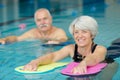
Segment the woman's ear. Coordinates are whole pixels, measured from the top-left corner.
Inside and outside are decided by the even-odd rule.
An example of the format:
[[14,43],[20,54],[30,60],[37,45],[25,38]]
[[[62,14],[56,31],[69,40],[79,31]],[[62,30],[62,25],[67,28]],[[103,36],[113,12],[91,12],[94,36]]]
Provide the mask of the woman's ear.
[[93,41],[94,39],[94,37],[91,33],[91,37]]
[[75,26],[76,25],[73,25],[73,31],[72,32],[74,33],[72,33],[74,36]]

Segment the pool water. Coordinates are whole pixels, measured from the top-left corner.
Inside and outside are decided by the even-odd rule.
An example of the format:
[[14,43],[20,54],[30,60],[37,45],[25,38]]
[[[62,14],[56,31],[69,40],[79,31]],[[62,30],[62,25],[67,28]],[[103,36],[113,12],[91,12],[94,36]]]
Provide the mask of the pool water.
[[[98,2],[97,0],[88,0],[90,1],[84,0],[75,0],[77,1],[71,0],[65,0],[67,1],[62,0],[58,1],[54,0],[35,0],[38,2],[34,2],[33,0],[28,0],[28,2],[23,0],[19,3],[19,11],[17,12],[20,15],[14,18],[9,16],[13,16],[12,11],[14,9],[10,9],[13,7],[8,7],[6,5],[2,5],[2,7],[0,7],[0,9],[4,11],[5,7],[10,11],[10,14],[7,14],[9,19],[1,20],[0,25],[0,38],[12,35],[16,35],[17,36],[31,29],[32,28],[36,27],[33,17],[34,11],[38,8],[44,7],[49,9],[51,11],[53,18],[53,25],[59,27],[63,28],[66,32],[68,37],[72,37],[68,31],[69,25],[72,21],[74,19],[79,16],[84,15],[88,15],[93,17],[98,21],[99,27],[99,31],[98,35],[95,39],[95,42],[102,45],[106,47],[109,47],[114,40],[118,38],[119,38],[120,32],[119,26],[120,24],[120,9],[119,11],[120,5],[119,0],[113,1],[115,0],[102,0]],[[60,71],[63,67],[51,71],[43,74],[23,74],[15,71],[14,68],[18,67],[19,66],[24,65],[33,59],[34,59],[47,53],[50,52],[61,49],[63,47],[61,46],[48,46],[50,47],[41,46],[42,43],[38,40],[28,40],[26,41],[17,42],[13,43],[4,45],[0,45],[0,80],[119,80],[120,72],[119,68],[120,69],[119,65],[120,61],[120,58],[115,59],[116,62],[110,65],[102,72],[97,75],[88,77],[78,78],[71,77],[60,74]],[[27,26],[23,29],[22,29],[18,26],[21,24],[25,24]],[[68,61],[71,59],[67,58],[62,61]],[[37,7],[34,6],[34,9],[31,7],[37,3]],[[27,10],[23,10],[25,6]],[[7,1],[5,0],[1,0],[2,2]],[[19,2],[19,0],[15,0],[17,1]]]

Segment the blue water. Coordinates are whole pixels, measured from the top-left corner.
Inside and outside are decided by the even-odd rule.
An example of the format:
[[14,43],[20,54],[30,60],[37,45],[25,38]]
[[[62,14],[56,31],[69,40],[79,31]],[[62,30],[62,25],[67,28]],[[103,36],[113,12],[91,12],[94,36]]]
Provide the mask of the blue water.
[[[77,1],[72,0],[68,0],[64,1],[62,0],[58,1],[40,0],[33,1],[35,0],[29,0],[27,1],[23,0],[19,1],[18,0],[10,2],[3,0],[1,0],[0,3],[1,14],[0,17],[0,38],[12,35],[14,35],[18,36],[36,26],[34,22],[33,15],[35,10],[42,7],[48,8],[51,12],[53,17],[53,25],[64,29],[69,37],[71,37],[71,36],[68,30],[69,26],[69,25],[72,21],[74,19],[79,16],[84,15],[89,15],[93,17],[98,21],[99,27],[99,33],[95,39],[95,42],[99,44],[106,46],[104,47],[108,47],[111,45],[112,41],[118,38],[119,38],[120,32],[119,26],[120,24],[120,9],[119,11],[120,5],[119,0],[114,1],[106,1],[102,0],[98,2],[97,0],[75,0]],[[41,46],[41,42],[38,40],[30,40],[28,41],[17,42],[10,44],[4,45],[0,45],[0,80],[74,80],[74,78],[60,74],[60,69],[57,69],[47,73],[41,74],[22,74],[15,71],[14,72],[14,68],[19,66],[24,65],[33,59],[45,54],[45,53],[50,52],[57,50],[61,48],[61,46],[49,47],[47,47]],[[112,77],[111,80],[119,80],[120,72],[119,68],[120,69],[119,65],[120,61],[120,58],[117,58],[116,60],[118,67],[113,66],[109,68],[107,72],[111,74],[112,75],[107,75],[108,74],[103,72],[98,75],[91,77],[90,76],[90,80],[101,80],[100,75],[101,76],[106,77],[106,78],[102,79],[103,80],[107,80],[107,78],[106,75],[110,77]],[[19,28],[20,23],[21,24],[26,24],[26,27],[23,29]],[[14,5],[14,3],[20,4],[19,5]],[[13,7],[17,6],[17,10]],[[83,78],[79,78],[79,80],[83,80]],[[6,3],[7,4],[9,5],[7,7]],[[69,61],[68,59],[65,60]]]

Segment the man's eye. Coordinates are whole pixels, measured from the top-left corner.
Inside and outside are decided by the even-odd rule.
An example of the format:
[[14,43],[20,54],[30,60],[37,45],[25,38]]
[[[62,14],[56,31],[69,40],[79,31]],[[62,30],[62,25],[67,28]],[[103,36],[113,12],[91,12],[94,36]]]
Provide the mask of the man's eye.
[[44,18],[44,20],[47,20],[47,18]]
[[37,21],[42,21],[39,19],[37,19]]

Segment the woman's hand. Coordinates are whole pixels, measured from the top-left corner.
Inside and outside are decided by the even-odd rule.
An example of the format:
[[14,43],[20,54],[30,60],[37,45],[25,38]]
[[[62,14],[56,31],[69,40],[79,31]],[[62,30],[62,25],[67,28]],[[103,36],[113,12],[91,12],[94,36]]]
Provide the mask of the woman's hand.
[[80,64],[72,69],[72,73],[75,74],[83,74],[87,72],[87,66],[85,61],[81,61]]
[[36,71],[39,65],[39,62],[36,60],[32,60],[31,62],[24,66],[23,70],[26,71]]

